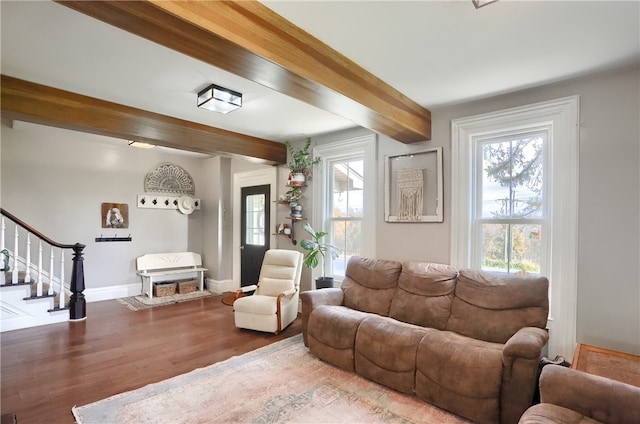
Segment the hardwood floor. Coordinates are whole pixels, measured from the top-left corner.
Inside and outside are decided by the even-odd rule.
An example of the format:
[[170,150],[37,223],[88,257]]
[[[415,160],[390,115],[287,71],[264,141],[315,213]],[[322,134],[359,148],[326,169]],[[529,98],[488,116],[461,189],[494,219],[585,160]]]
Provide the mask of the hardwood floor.
[[300,317],[278,336],[235,328],[232,307],[221,303],[222,295],[214,297],[138,311],[131,311],[114,300],[87,304],[87,321],[57,324],[8,332],[0,334],[1,352],[1,415],[15,413],[19,424],[30,423],[74,423],[71,407],[84,405],[118,393],[131,390],[239,355],[301,332]]

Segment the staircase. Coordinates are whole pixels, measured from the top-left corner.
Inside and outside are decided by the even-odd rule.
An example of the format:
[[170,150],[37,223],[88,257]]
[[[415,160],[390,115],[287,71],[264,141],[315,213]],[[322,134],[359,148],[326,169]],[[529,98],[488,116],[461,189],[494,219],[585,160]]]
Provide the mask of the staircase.
[[[68,245],[55,242],[45,236],[0,207],[1,216],[0,221],[0,332],[87,318],[84,294],[84,277],[82,251],[85,246],[81,244]],[[32,262],[32,239],[37,242],[36,264]],[[49,257],[49,265],[47,269],[43,266],[43,257],[45,250]],[[6,234],[12,234],[12,249],[7,248]],[[70,273],[65,272],[65,261],[73,263]]]

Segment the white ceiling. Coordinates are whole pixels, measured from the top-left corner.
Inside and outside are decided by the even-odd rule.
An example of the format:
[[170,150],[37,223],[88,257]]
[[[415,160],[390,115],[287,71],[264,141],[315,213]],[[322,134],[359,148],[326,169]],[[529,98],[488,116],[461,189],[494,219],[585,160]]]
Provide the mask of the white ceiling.
[[[428,109],[519,90],[640,61],[640,1],[533,1],[501,0],[476,11],[470,0],[429,1],[276,1],[266,0],[264,4],[318,38]],[[1,73],[7,75],[106,100],[232,131],[277,141],[292,140],[355,126],[352,122],[123,31],[50,1],[11,1],[1,0]],[[243,93],[243,108],[225,115],[196,108],[196,93],[211,82]]]

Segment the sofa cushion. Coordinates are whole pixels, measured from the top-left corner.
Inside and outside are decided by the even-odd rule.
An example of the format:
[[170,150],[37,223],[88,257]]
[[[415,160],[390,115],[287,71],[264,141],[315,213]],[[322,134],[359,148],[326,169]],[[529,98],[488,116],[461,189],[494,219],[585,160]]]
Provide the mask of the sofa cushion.
[[451,411],[479,423],[500,423],[500,391],[502,375],[502,345],[473,339],[448,331],[434,331],[426,333],[418,347],[416,363],[416,383],[415,392],[418,397],[444,409]]
[[411,323],[417,325],[443,330],[446,326],[450,313],[458,273],[457,269],[449,265],[424,262],[405,262],[402,266],[402,270],[398,280],[398,288],[393,296],[389,316],[400,321]]
[[371,314],[366,313],[340,306],[321,305],[314,309],[309,316],[308,333],[308,346],[310,351],[319,358],[340,368],[351,371],[355,371],[354,362],[354,349],[356,337],[356,333],[361,322]]
[[355,349],[355,369],[358,374],[401,392],[413,394],[415,381],[415,366],[418,343],[427,332],[437,330],[425,328],[401,322],[385,317],[373,315],[362,321],[357,331]]
[[526,327],[546,328],[549,305],[548,300],[548,280],[544,277],[526,277],[497,274],[468,270],[461,270],[459,274],[450,316],[446,329],[477,339],[493,342],[504,343],[521,328]]
[[370,259],[354,256],[349,260],[342,286],[344,293],[344,306],[356,310],[373,313],[384,316],[388,316],[392,298],[397,286],[397,282],[402,268],[402,263],[394,261]]
[[520,424],[542,424],[546,423],[553,424],[561,423],[566,424],[599,424],[600,422],[585,416],[575,411],[556,405],[543,403],[532,406],[524,413],[518,422]]

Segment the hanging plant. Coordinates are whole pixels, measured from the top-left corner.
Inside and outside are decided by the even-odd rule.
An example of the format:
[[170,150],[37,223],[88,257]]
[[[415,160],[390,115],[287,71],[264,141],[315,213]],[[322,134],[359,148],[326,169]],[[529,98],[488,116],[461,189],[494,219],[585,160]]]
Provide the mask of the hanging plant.
[[289,141],[284,141],[289,153],[290,159],[287,165],[291,172],[291,174],[301,173],[309,176],[313,165],[318,164],[322,158],[318,157],[313,157],[310,151],[311,142],[311,138],[308,137],[303,147],[299,149],[295,149]]

